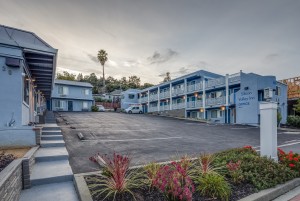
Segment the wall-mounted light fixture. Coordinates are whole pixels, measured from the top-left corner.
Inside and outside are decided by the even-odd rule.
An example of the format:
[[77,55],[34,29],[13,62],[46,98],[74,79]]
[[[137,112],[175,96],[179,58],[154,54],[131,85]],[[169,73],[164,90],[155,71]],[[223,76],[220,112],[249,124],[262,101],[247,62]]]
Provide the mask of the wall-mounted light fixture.
[[204,111],[204,109],[202,108],[200,108],[200,112],[203,113]]
[[198,97],[198,93],[196,93],[193,95],[197,98]]
[[222,107],[220,108],[223,112],[225,110],[225,106],[221,106]]

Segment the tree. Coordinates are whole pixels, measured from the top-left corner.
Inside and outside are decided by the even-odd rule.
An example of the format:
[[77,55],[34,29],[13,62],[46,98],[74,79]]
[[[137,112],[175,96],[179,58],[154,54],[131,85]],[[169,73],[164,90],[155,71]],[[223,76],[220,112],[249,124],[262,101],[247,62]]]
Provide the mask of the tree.
[[81,82],[82,81],[84,80],[82,73],[79,73],[77,76],[76,80]]
[[163,82],[167,82],[171,80],[170,73],[171,72],[166,72],[166,74],[163,80]]
[[98,55],[97,56],[98,60],[101,64],[103,68],[103,88],[105,91],[105,78],[104,69],[104,65],[108,58],[107,57],[108,54],[107,54],[105,50],[101,49],[102,50],[98,51]]
[[140,78],[134,75],[135,76],[129,76],[128,85],[129,88],[139,88],[140,86]]
[[62,80],[66,80],[75,81],[75,79],[76,75],[74,74],[72,74],[66,71],[63,71],[63,73],[57,73],[57,74],[56,78]]
[[300,100],[299,98],[297,102],[294,106],[294,110],[298,113],[300,113]]
[[140,89],[143,89],[148,88],[154,86],[153,84],[147,83],[143,83],[145,84],[141,86]]

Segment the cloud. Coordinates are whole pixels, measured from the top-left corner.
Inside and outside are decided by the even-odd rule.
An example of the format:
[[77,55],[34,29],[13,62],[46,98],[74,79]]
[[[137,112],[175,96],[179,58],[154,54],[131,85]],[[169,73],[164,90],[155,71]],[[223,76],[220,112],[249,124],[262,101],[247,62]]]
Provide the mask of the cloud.
[[98,63],[99,62],[97,57],[91,54],[87,53],[87,55],[90,59],[92,61],[96,63]]
[[151,64],[155,64],[164,63],[177,56],[178,54],[179,53],[169,48],[165,51],[161,52],[161,53],[157,51],[154,52],[152,56],[148,57],[147,59],[150,63]]

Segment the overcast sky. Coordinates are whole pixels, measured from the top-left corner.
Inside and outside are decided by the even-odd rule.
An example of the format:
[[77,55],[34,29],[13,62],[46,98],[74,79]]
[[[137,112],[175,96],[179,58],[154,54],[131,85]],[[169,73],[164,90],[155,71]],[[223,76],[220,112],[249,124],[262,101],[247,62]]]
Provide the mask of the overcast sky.
[[96,58],[98,49],[105,49],[108,53],[109,60],[106,65],[106,76],[110,75],[119,78],[125,76],[136,75],[141,77],[142,82],[158,83],[163,78],[159,76],[169,71],[172,78],[191,72],[202,69],[221,74],[232,74],[241,70],[266,75],[276,75],[278,79],[286,78],[300,75],[300,0],[171,0],[61,0],[0,0],[0,24],[27,30],[35,33],[59,51],[57,69],[58,71],[67,70],[71,72],[89,74],[93,72],[100,76],[102,69]]

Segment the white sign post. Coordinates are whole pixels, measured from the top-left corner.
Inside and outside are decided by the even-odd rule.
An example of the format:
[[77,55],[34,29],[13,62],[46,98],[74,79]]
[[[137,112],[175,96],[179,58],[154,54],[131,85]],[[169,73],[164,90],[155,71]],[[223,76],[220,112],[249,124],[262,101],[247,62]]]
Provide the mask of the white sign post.
[[260,155],[262,156],[266,156],[275,160],[276,161],[278,161],[277,150],[277,107],[278,107],[276,102],[261,102],[260,105]]

